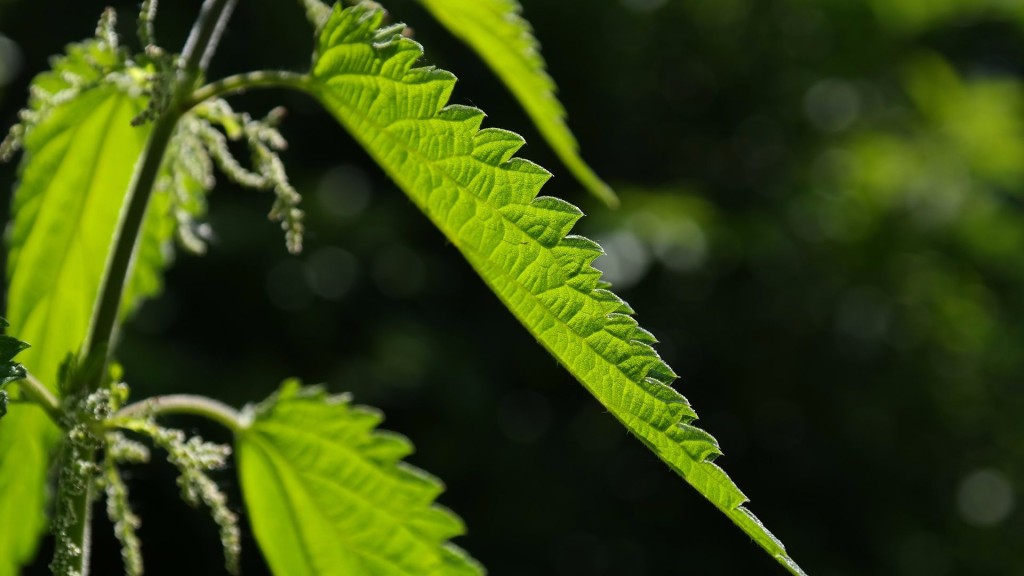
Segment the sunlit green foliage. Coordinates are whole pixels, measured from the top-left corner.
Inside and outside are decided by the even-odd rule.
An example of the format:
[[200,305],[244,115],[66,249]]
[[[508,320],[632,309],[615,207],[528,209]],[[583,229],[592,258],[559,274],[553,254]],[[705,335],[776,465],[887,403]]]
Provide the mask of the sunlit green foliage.
[[320,33],[310,89],[349,130],[460,251],[516,317],[617,418],[661,458],[794,574],[801,572],[780,543],[742,505],[748,500],[712,460],[720,454],[716,440],[692,424],[697,416],[686,400],[668,385],[676,376],[653,349],[654,337],[636,324],[629,306],[607,289],[590,263],[603,252],[595,242],[567,234],[582,213],[573,206],[556,198],[536,196],[549,176],[542,168],[513,156],[524,142],[517,135],[496,129],[479,130],[484,115],[473,107],[445,106],[456,81],[449,73],[431,68],[412,68],[423,52],[420,46],[402,35],[400,27],[380,28],[384,12],[362,4],[344,11],[337,9]]
[[465,532],[461,521],[449,511],[432,504],[443,488],[438,480],[400,461],[413,451],[411,443],[402,436],[375,430],[383,417],[373,409],[351,406],[347,397],[331,397],[318,388],[301,388],[297,382],[289,381],[272,397],[251,411],[252,421],[237,433],[239,472],[248,510],[256,537],[272,569],[278,574],[321,576],[367,574],[480,575],[483,568],[446,540]]
[[555,83],[546,72],[539,46],[527,21],[521,17],[521,7],[518,0],[420,0],[448,29],[476,50],[512,92],[528,112],[542,134],[577,178],[594,194],[608,204],[615,205],[617,200],[613,192],[580,157],[576,140],[565,123],[565,111],[555,94]]
[[[6,415],[9,396],[4,388],[9,383],[25,378],[26,374],[23,366],[13,361],[14,357],[26,348],[27,344],[7,335],[0,335],[0,420]],[[0,317],[0,329],[7,326],[6,320]]]

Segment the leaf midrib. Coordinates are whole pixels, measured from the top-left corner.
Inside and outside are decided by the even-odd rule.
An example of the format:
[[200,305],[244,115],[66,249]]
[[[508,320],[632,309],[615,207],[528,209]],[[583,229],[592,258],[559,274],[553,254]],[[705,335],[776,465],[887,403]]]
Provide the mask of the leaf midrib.
[[[615,394],[598,394],[586,379],[582,378],[575,363],[563,361],[563,366],[602,404],[611,410],[615,418],[642,439],[661,437],[684,460],[692,464],[689,471],[685,471],[677,458],[663,460],[674,470],[685,478],[695,480],[691,483],[712,504],[731,518],[737,514],[743,514],[738,510],[743,504],[731,508],[721,505],[709,496],[713,487],[725,491],[736,491],[735,483],[730,480],[724,481],[713,474],[702,471],[700,467],[711,463],[693,458],[681,445],[666,433],[614,400]],[[632,385],[652,402],[666,407],[670,404],[655,397],[645,390],[616,364],[597,351],[585,337],[566,323],[516,278],[502,268],[493,263],[481,252],[466,249],[460,238],[448,236],[449,240],[465,254],[473,254],[478,265],[497,272],[496,276],[506,278],[517,294],[524,294],[538,306],[548,318],[571,334],[607,366],[611,366],[622,378],[612,378],[609,387],[623,389],[622,380]],[[544,250],[553,250],[531,236],[507,217],[497,208],[463,187],[434,161],[428,158],[389,131],[388,127],[399,120],[383,126],[356,108],[346,105],[338,100],[344,109],[378,131],[390,141],[402,147],[407,153],[418,158],[458,190],[495,214]],[[563,356],[556,353],[542,334],[537,334],[499,289],[494,291],[505,305],[528,331],[536,334],[546,350],[561,361]],[[448,230],[416,196],[409,195],[442,231]],[[345,76],[377,80],[383,80],[406,86],[403,82],[389,77],[350,73]],[[311,76],[310,84],[315,88],[320,83],[329,87],[328,82]],[[568,286],[588,299],[591,295],[576,287]],[[460,154],[448,158],[462,157],[484,163],[470,155]],[[626,342],[607,331],[605,325],[601,328],[614,339]],[[417,121],[438,119],[401,118],[401,120]],[[324,52],[322,57],[339,48],[335,47]],[[393,179],[400,180],[398,175],[392,174]],[[319,91],[313,90],[317,96],[322,97]],[[329,78],[335,78],[341,75],[333,75]],[[671,388],[666,383],[659,384]]]
[[[666,449],[677,458],[669,460],[662,458],[672,468],[690,481],[708,499],[776,558],[789,558],[781,547],[775,552],[777,542],[753,516],[745,512],[741,502],[736,505],[724,501],[722,506],[711,495],[728,492],[742,494],[731,480],[724,473],[716,474],[717,466],[706,459],[694,458],[684,447],[683,439],[677,439],[668,431],[673,430],[684,432],[681,420],[677,419],[663,430],[649,422],[640,414],[634,413],[615,399],[627,393],[637,395],[637,400],[670,412],[672,403],[654,395],[641,385],[644,379],[634,379],[615,363],[601,353],[581,334],[566,323],[525,285],[499,265],[490,263],[490,256],[481,250],[467,250],[460,237],[449,235],[449,229],[429,208],[427,198],[441,187],[430,187],[423,195],[408,193],[411,198],[481,272],[486,283],[490,284],[505,305],[531,333],[538,335],[542,345],[565,365],[568,370],[604,404],[611,409],[618,419],[653,447],[654,442],[664,443]],[[530,240],[540,243],[527,232],[505,217],[502,212],[461,185],[445,172],[442,162],[428,159],[415,148],[387,130],[388,125],[383,126],[361,110],[348,105],[339,97],[335,107],[330,106],[330,77],[325,82],[316,77],[311,83],[312,92],[347,125],[354,123],[365,130],[377,128],[377,133],[366,135],[365,145],[376,159],[383,160],[378,141],[390,142],[411,157],[420,159],[429,172],[450,183],[456,193],[461,193],[462,198],[472,198],[478,207],[484,206],[487,212],[495,213],[512,226],[504,230],[518,230]],[[511,296],[515,296],[518,302],[528,302],[540,310],[540,315],[550,321],[549,330],[561,326],[561,332],[580,345],[581,350],[590,350],[590,354],[568,355],[569,348],[562,346],[566,353],[566,360],[577,360],[582,357],[599,358],[601,363],[613,367],[606,377],[596,376],[594,383],[611,392],[607,397],[597,395],[585,379],[578,378],[583,368],[577,369],[577,363],[567,363],[543,337],[543,332],[535,331],[512,303]],[[346,75],[356,77],[369,78],[372,83],[388,81],[413,88],[404,81],[415,69],[406,68],[403,77],[397,79],[386,76],[363,73]],[[601,324],[602,329],[612,341],[630,346],[636,339],[624,339],[609,331],[607,322]],[[409,182],[397,168],[393,169],[387,162],[379,161],[392,178],[399,182]],[[359,45],[355,42],[341,42],[326,49],[320,57],[326,57],[334,50],[344,50],[346,45]],[[426,122],[431,120],[459,122],[451,119],[438,118],[436,114],[430,118],[407,118],[414,122]],[[664,386],[669,390],[673,390],[669,385],[651,377],[650,384]],[[756,525],[748,529],[747,522],[737,521],[738,517],[753,519]],[[694,473],[695,477],[692,481],[682,470],[683,464]],[[413,182],[406,190],[416,191],[420,188]],[[589,292],[576,288],[586,297],[593,299]],[[474,160],[493,168],[499,167],[474,158]],[[629,424],[620,416],[618,410],[629,417]],[[507,286],[499,286],[500,279],[507,279]],[[707,440],[693,439],[697,442],[709,443]],[[560,276],[566,275],[563,270],[558,270]],[[658,449],[659,457],[666,452]],[[541,249],[550,249],[541,243]],[[536,311],[530,308],[531,317]],[[343,114],[346,110],[349,114],[346,118]],[[603,309],[598,301],[598,310]],[[577,276],[569,275],[570,280]],[[649,346],[647,342],[638,343]],[[505,292],[511,295],[505,298]]]
[[[361,113],[359,109],[341,104],[353,115],[359,117],[367,124],[377,129],[379,134],[385,135],[389,140],[399,145],[411,155],[421,159],[424,165],[431,167],[453,186],[464,193],[463,195],[471,198],[479,205],[485,207],[542,249],[550,252],[553,249],[546,246],[531,236],[507,217],[497,208],[463,187],[443,169],[435,168],[436,162],[429,159],[413,147],[406,145],[404,141],[389,132],[388,127],[396,122],[384,125],[374,121],[370,116]],[[667,405],[667,403],[657,399],[641,388],[638,383],[623,371],[621,367],[606,358],[595,349],[586,338],[554,314],[547,305],[528,289],[516,278],[503,269],[497,268],[498,272],[531,298],[548,315],[569,332],[575,335],[593,354],[612,367],[627,381],[637,386],[640,392],[655,402]],[[494,266],[485,255],[474,250],[466,250],[459,237],[448,236],[449,240],[464,253],[480,254],[476,257],[476,261],[486,263],[489,267]],[[414,195],[410,194],[421,210],[429,216],[442,231],[447,231],[446,227],[434,217],[431,210]],[[502,296],[500,291],[495,291],[506,306],[529,331],[533,332],[530,326],[514,307]],[[386,80],[401,85],[407,85],[400,81],[387,77],[352,73],[347,76],[366,78],[373,80]],[[604,404],[604,398],[596,394],[585,380],[581,378],[573,367],[566,365],[567,369]],[[498,168],[465,154],[452,155],[448,158],[464,157],[471,160],[480,162],[489,167]],[[588,298],[592,298],[590,294],[565,282],[564,285]],[[325,81],[312,77],[310,83],[315,88],[317,84],[330,85]],[[555,357],[561,359],[560,355],[555,352],[545,341],[544,346]],[[401,120],[417,121],[437,119],[404,118]],[[324,52],[323,57],[340,47],[334,47]],[[399,180],[401,175],[391,174],[394,179]],[[616,336],[608,332],[611,337],[623,341]],[[316,96],[321,96],[318,91],[314,90]],[[560,288],[556,286],[544,291]],[[606,327],[602,325],[602,330],[607,332]],[[550,254],[552,259],[556,259],[554,254]],[[332,75],[332,79],[340,75]],[[380,163],[387,169],[386,164]]]

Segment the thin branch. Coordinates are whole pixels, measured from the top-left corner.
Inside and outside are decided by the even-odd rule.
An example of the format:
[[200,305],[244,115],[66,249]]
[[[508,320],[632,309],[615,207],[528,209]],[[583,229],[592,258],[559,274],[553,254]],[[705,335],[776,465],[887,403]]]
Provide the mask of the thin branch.
[[211,99],[240,93],[251,89],[274,88],[285,88],[305,91],[310,79],[308,75],[285,71],[260,71],[229,76],[198,88],[182,105],[182,110],[187,111],[201,103]]
[[[184,113],[183,104],[189,101],[192,91],[206,64],[208,49],[214,46],[236,0],[206,0],[183,51],[183,75],[176,84],[170,107],[157,118],[125,200],[126,208],[115,232],[115,246],[103,278],[98,303],[85,347],[85,355],[101,353],[109,356],[124,287],[131,268],[134,251],[149,200],[167,148],[172,138],[177,122]],[[99,385],[97,381],[88,384],[92,390]]]
[[238,433],[246,428],[247,424],[242,413],[230,406],[219,401],[203,396],[183,394],[168,395],[152,397],[129,405],[116,412],[111,418],[111,424],[117,426],[118,420],[145,418],[173,414],[184,414],[200,416],[218,423],[224,426],[233,432]]
[[59,426],[63,425],[62,421],[64,415],[62,407],[60,402],[54,394],[42,383],[31,374],[26,374],[25,378],[16,382],[24,396],[33,403],[41,407],[54,422]]
[[183,67],[187,75],[197,77],[205,71],[221,37],[236,4],[238,0],[206,0],[201,8],[200,14],[191,31],[182,52],[184,63]]

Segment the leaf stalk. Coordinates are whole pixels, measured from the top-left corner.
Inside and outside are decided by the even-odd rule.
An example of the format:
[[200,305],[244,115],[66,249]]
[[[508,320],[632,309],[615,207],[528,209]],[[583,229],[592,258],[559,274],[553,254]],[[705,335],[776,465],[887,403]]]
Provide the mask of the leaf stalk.
[[251,89],[268,88],[284,88],[308,91],[309,75],[286,71],[258,71],[229,76],[205,85],[197,89],[183,105],[184,110],[189,110],[202,102],[244,92]]
[[61,425],[64,417],[64,413],[60,402],[54,394],[40,381],[30,374],[26,374],[25,378],[16,382],[23,395],[29,400],[41,407],[56,424]]
[[119,420],[133,419],[173,414],[184,414],[200,416],[221,424],[234,433],[238,433],[247,427],[246,419],[242,413],[230,406],[214,399],[202,396],[183,394],[168,395],[152,397],[126,406],[114,414],[111,418],[112,423],[116,426]]

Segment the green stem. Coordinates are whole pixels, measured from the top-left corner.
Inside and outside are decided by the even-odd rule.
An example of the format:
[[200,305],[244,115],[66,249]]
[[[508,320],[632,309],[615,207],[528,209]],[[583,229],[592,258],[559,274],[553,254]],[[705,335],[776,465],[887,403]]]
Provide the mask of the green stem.
[[184,394],[174,394],[149,398],[129,405],[116,412],[111,418],[112,424],[116,426],[118,420],[144,418],[172,414],[184,414],[200,416],[221,424],[233,432],[238,433],[246,428],[247,424],[242,413],[228,405],[208,397]]
[[24,396],[42,408],[58,426],[63,426],[63,420],[64,414],[60,402],[46,386],[29,373],[24,379],[17,381],[19,388]]
[[[180,114],[172,109],[162,114],[155,122],[152,132],[143,152],[143,159],[133,178],[126,199],[126,206],[114,237],[115,247],[106,269],[101,287],[99,303],[83,353],[86,358],[94,354],[102,354],[108,358],[119,311],[119,307],[134,253],[136,243],[152,190],[158,176],[164,154],[170,143]],[[99,380],[87,384],[91,391],[98,387]],[[97,379],[101,379],[106,369],[97,372]]]
[[[183,65],[171,99],[171,105],[156,120],[143,154],[143,159],[134,175],[126,199],[126,207],[114,237],[115,247],[103,278],[97,309],[84,350],[84,356],[100,353],[109,356],[121,299],[128,276],[135,248],[150,196],[159,173],[164,155],[173,135],[177,122],[188,108],[194,86],[203,73],[236,0],[205,0],[182,54]],[[89,386],[94,390],[99,382],[92,382]]]
[[251,89],[266,88],[286,88],[306,91],[310,80],[308,75],[285,71],[260,71],[229,76],[206,85],[196,90],[183,105],[186,110],[211,99],[244,92]]
[[[182,64],[168,108],[157,118],[125,199],[126,205],[113,239],[115,248],[105,270],[95,314],[83,350],[83,359],[100,354],[104,359],[103,367],[95,377],[84,383],[84,390],[73,390],[69,392],[89,394],[98,388],[106,371],[105,363],[110,354],[121,301],[146,209],[165,154],[178,121],[184,112],[181,105],[188,100],[205,69],[237,0],[205,0],[182,54]],[[66,567],[69,572],[82,576],[88,576],[91,535],[92,482],[86,482],[85,489],[77,493],[70,492],[63,483],[59,486],[57,498],[68,506],[61,508],[70,520],[70,527],[57,533],[57,555],[65,545],[81,551]],[[77,450],[64,450],[59,466],[66,470],[85,465],[86,469],[95,464],[95,453],[76,454]]]
[[200,14],[191,31],[182,52],[183,70],[193,81],[206,70],[233,10],[237,0],[205,0],[201,8]]

